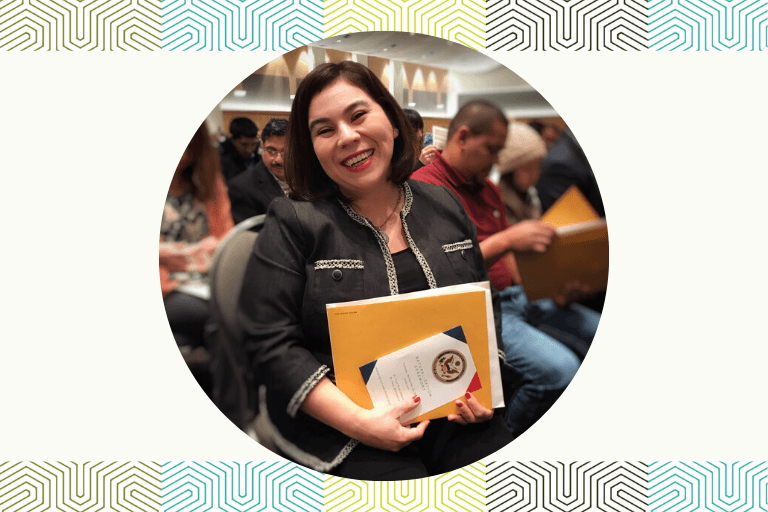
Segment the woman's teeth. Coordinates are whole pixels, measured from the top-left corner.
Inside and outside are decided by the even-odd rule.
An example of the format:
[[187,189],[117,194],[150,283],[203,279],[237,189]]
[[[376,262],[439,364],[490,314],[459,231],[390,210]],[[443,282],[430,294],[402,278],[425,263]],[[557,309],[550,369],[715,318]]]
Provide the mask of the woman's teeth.
[[344,166],[351,167],[356,165],[372,156],[374,150],[370,150],[362,153],[351,159],[344,161],[343,164]]

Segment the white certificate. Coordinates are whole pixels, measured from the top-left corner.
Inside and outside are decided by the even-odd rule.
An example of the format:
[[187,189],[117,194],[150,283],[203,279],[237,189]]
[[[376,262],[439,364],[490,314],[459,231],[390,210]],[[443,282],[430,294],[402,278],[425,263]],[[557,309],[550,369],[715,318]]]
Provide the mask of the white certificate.
[[482,387],[462,327],[457,326],[361,366],[360,370],[371,398],[375,407],[393,405],[418,395],[421,399],[419,405],[414,410],[399,419],[403,423],[463,396],[467,391],[472,392]]

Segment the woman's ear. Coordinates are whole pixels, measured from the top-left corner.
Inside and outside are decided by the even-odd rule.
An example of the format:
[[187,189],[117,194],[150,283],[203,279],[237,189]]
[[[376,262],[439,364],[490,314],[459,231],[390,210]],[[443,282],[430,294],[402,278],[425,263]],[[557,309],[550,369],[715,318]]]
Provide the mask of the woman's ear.
[[393,128],[393,132],[394,138],[397,138],[399,135],[399,130],[397,128]]

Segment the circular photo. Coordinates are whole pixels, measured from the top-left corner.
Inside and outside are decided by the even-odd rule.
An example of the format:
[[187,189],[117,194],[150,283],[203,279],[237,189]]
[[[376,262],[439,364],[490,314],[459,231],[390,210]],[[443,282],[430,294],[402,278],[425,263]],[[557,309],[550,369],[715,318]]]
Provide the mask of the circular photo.
[[202,123],[178,161],[163,208],[160,238],[160,280],[166,313],[181,355],[204,392],[233,423],[275,453],[316,471],[360,480],[406,480],[446,473],[489,456],[519,437],[547,412],[574,378],[596,335],[608,280],[608,238],[604,207],[594,175],[578,140],[553,108],[527,81],[493,60],[462,45],[427,36],[393,31],[339,36],[297,48],[253,72],[233,88]]

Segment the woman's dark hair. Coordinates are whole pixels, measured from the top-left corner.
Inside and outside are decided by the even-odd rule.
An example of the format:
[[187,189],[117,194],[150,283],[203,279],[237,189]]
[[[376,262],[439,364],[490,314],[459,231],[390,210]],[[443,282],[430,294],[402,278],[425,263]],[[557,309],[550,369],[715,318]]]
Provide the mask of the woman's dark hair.
[[301,82],[296,93],[290,115],[286,140],[285,169],[286,179],[291,189],[291,197],[298,200],[312,201],[323,198],[338,192],[338,187],[327,175],[320,164],[314,151],[309,126],[309,107],[313,98],[336,80],[344,80],[361,89],[382,107],[393,127],[398,130],[398,135],[395,139],[391,163],[389,181],[397,185],[404,183],[413,172],[417,156],[415,149],[415,135],[402,110],[395,99],[374,73],[364,65],[351,61],[321,64],[306,76]]
[[411,125],[414,131],[421,130],[423,131],[424,125],[423,119],[419,113],[415,110],[411,109],[403,109],[404,114]]
[[188,145],[186,150],[191,158],[191,162],[182,172],[182,178],[195,196],[202,201],[208,200],[213,190],[213,183],[216,175],[221,174],[220,165],[220,157],[213,143],[205,122],[203,122],[193,136]]

